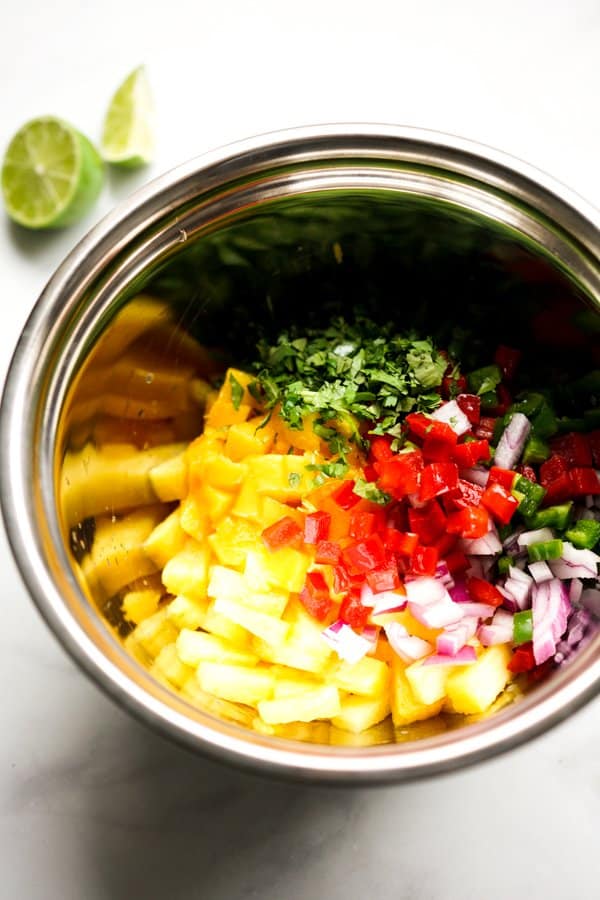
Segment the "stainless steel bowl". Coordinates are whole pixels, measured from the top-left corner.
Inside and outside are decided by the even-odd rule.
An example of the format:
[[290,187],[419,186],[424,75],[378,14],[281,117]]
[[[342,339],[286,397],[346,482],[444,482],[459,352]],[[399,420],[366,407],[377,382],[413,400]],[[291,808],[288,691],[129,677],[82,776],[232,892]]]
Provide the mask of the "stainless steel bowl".
[[[301,129],[243,142],[197,158],[151,183],[96,226],[59,267],[40,297],[18,344],[6,383],[2,411],[2,505],[10,543],[25,582],[41,614],[66,649],[96,683],[132,713],[187,746],[235,764],[280,775],[354,783],[396,780],[436,773],[489,757],[533,737],[569,715],[600,689],[600,637],[596,637],[575,659],[518,702],[485,720],[418,740],[367,747],[344,747],[298,742],[261,735],[196,709],[153,678],[123,648],[121,641],[102,615],[71,554],[57,499],[64,449],[73,438],[76,401],[94,394],[93,361],[110,347],[117,356],[124,311],[139,289],[159,285],[167,301],[162,320],[177,338],[168,352],[181,354],[187,328],[201,332],[217,319],[222,333],[250,327],[260,312],[250,309],[241,323],[234,320],[233,303],[239,301],[240,277],[254,299],[268,294],[273,283],[280,294],[304,284],[307,305],[320,301],[308,273],[317,277],[336,235],[343,233],[364,273],[378,265],[378,246],[398,240],[405,274],[412,259],[419,257],[419,277],[438,271],[441,291],[447,277],[444,261],[471,254],[504,266],[531,291],[542,283],[597,311],[600,304],[599,214],[575,194],[529,166],[489,149],[449,136],[406,128],[360,125]],[[397,316],[419,307],[418,278],[409,297],[398,293]],[[186,296],[175,276],[191,265],[199,280]],[[261,256],[261,271],[239,256],[240,245]],[[460,308],[460,297],[447,296],[447,315]],[[209,278],[202,269],[212,259]],[[233,257],[227,235],[234,235]]]

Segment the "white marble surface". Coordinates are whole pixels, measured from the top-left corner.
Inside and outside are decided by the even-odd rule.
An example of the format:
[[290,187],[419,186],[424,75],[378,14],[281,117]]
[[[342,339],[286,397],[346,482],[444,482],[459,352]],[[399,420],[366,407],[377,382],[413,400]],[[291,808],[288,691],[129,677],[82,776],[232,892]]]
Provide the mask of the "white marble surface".
[[[0,899],[10,900],[118,900],[122,898],[308,900],[377,897],[383,900],[554,900],[598,898],[599,856],[600,722],[598,701],[534,744],[474,769],[415,785],[355,791],[270,783],[196,758],[155,736],[109,703],[66,658],[31,607],[2,539],[0,544],[3,626],[0,632],[0,694],[3,714],[0,747]],[[365,120],[409,123],[459,133],[500,147],[548,170],[599,204],[597,87],[600,9],[597,0],[474,2],[307,0],[294,4],[273,0],[158,3],[130,0],[21,1],[3,4],[0,64],[0,146],[27,117],[52,111],[67,117],[96,138],[106,100],[116,82],[140,60],[147,63],[158,103],[160,141],[157,160],[149,173],[111,178],[102,199],[86,223],[54,236],[23,235],[0,221],[0,376],[33,301],[56,264],[96,218],[148,177],[216,144],[261,131],[319,121]]]

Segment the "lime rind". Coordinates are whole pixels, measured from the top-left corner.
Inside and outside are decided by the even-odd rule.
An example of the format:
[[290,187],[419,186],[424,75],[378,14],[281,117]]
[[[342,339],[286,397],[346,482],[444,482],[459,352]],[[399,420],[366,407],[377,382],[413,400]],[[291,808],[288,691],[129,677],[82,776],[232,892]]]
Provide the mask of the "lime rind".
[[154,151],[154,140],[153,127],[154,111],[151,91],[144,67],[140,66],[128,75],[112,97],[104,122],[100,147],[102,155],[105,161],[122,167],[133,168],[148,164],[152,160]]

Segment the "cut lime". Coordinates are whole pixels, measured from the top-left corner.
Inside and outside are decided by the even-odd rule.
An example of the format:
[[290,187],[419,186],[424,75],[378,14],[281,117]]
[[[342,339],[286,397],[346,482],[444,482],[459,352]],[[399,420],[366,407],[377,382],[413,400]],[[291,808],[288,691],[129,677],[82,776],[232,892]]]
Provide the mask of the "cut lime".
[[101,154],[107,162],[124,167],[134,168],[149,163],[153,156],[154,145],[153,128],[153,105],[151,92],[144,67],[139,67],[132,72],[120,86],[112,97],[104,122],[101,143]]
[[15,134],[6,151],[2,165],[1,182],[5,206],[8,214],[14,221],[29,228],[40,229],[63,227],[79,219],[98,197],[103,181],[103,166],[101,158],[89,140],[67,123],[54,117],[42,117],[29,121]]

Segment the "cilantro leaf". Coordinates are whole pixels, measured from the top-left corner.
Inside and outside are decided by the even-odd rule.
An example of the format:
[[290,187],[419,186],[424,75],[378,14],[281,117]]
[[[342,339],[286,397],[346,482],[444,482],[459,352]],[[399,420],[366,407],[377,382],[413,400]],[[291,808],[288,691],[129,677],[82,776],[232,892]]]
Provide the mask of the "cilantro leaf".
[[230,374],[229,381],[231,388],[231,393],[232,403],[235,410],[239,410],[244,394],[244,388],[235,377],[233,374]]
[[353,492],[362,498],[381,505],[385,505],[391,501],[391,496],[380,489],[373,483],[366,481],[362,479],[358,479],[354,485]]

